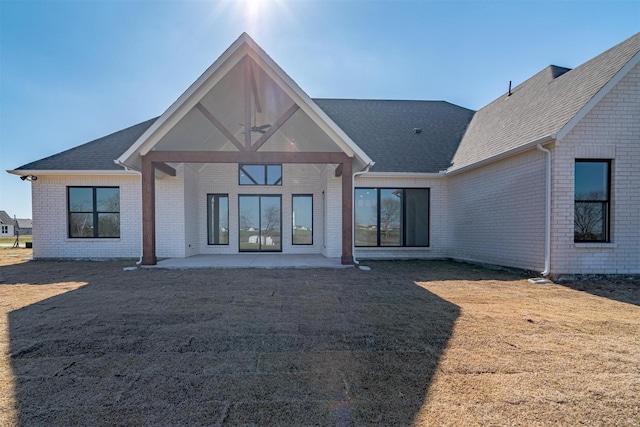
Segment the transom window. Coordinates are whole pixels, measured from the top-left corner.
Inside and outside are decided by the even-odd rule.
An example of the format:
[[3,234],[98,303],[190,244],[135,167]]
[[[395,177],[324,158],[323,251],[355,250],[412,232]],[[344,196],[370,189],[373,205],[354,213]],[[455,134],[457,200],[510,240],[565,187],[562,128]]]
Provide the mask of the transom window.
[[574,217],[574,242],[609,242],[610,219],[609,215],[610,209],[610,160],[575,160],[575,194]]
[[68,187],[68,237],[73,238],[120,238],[120,200],[118,187]]
[[405,189],[389,188],[356,188],[355,193],[354,209],[355,217],[355,246],[366,247],[386,246],[423,247],[429,246],[429,206],[430,190],[418,188]]
[[239,185],[259,185],[282,186],[282,164],[241,164],[239,167]]

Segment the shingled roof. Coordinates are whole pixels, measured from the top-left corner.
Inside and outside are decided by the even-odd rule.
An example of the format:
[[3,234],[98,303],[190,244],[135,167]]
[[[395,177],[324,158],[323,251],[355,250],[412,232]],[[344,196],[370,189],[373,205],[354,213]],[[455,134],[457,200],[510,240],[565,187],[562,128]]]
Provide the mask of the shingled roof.
[[403,172],[436,173],[445,169],[449,166],[466,128],[474,113],[470,110],[442,101],[357,100],[349,99],[313,99],[316,103],[376,164],[370,171],[381,172]]
[[114,159],[116,159],[134,143],[138,138],[157,119],[154,118],[98,139],[45,158],[29,163],[18,168],[15,170],[122,170],[122,167],[114,163]]
[[0,210],[0,224],[7,225],[14,225],[14,220],[4,211]]
[[[391,101],[335,99],[316,99],[315,101],[336,124],[342,128],[352,140],[370,156],[377,163],[372,170],[378,171],[407,172],[439,172],[449,165],[466,127],[473,115],[472,111],[441,101]],[[129,148],[156,119],[152,119],[142,123],[49,157],[22,166],[16,170],[118,170],[122,168],[113,161]],[[422,128],[422,133],[414,133],[414,128]]]
[[453,171],[558,133],[640,50],[640,32],[603,53],[572,70],[555,66],[549,66],[512,90],[511,95],[504,94],[477,112],[474,116],[453,159],[453,165],[448,171]]

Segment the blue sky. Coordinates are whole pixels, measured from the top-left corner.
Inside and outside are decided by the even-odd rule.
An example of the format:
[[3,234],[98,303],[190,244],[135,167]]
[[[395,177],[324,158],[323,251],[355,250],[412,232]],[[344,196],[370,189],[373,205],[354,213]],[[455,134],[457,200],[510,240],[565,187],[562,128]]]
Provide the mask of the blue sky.
[[0,1],[0,202],[0,209],[19,217],[31,217],[30,184],[4,172],[159,115],[243,32],[248,32],[266,51],[311,97],[444,100],[476,110],[505,92],[511,79],[515,86],[549,64],[574,67],[640,31],[640,1],[399,1],[240,0],[236,1]]

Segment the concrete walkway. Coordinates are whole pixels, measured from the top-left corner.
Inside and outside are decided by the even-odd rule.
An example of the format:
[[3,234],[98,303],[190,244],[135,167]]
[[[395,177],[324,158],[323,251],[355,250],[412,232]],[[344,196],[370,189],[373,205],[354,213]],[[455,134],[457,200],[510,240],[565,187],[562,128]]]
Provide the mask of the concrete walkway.
[[244,253],[242,254],[220,255],[210,255],[200,254],[185,258],[172,258],[159,261],[156,266],[147,266],[147,268],[183,269],[200,268],[353,268],[353,266],[341,264],[340,258],[328,258],[319,254],[284,254]]

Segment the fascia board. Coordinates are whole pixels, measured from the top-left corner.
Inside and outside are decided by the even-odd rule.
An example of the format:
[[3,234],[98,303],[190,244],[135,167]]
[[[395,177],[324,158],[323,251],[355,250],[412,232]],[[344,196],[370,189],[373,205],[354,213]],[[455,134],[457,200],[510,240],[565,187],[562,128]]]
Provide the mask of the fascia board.
[[327,133],[330,137],[344,152],[350,156],[356,155],[366,164],[370,164],[374,161],[322,110],[274,60],[269,57],[270,56],[251,39],[248,43],[251,48],[249,54],[253,59],[285,92],[323,131]]
[[68,176],[79,175],[106,176],[128,175],[132,176],[139,175],[139,172],[128,170],[120,170],[122,171],[114,170],[6,170],[8,173],[19,176],[26,176],[30,175],[39,176],[59,176],[64,175]]
[[137,152],[144,155],[200,100],[219,80],[223,78],[232,67],[243,57],[245,52],[241,52],[241,47],[252,39],[244,32],[185,92],[138,138],[134,144],[116,160],[126,165],[130,158]]
[[[427,173],[405,172],[367,172],[365,175],[361,176],[363,179],[374,178],[414,178],[421,179],[419,178],[430,179],[441,179],[446,178],[445,173]],[[357,177],[357,179],[361,177]]]
[[545,144],[558,139],[556,134],[546,136],[526,144],[482,160],[454,170],[447,170],[446,176],[454,175],[480,167],[521,153],[534,148],[539,144]]
[[558,140],[562,140],[614,87],[618,82],[632,70],[634,66],[640,62],[640,50],[592,97],[561,129],[557,132],[557,136]]

